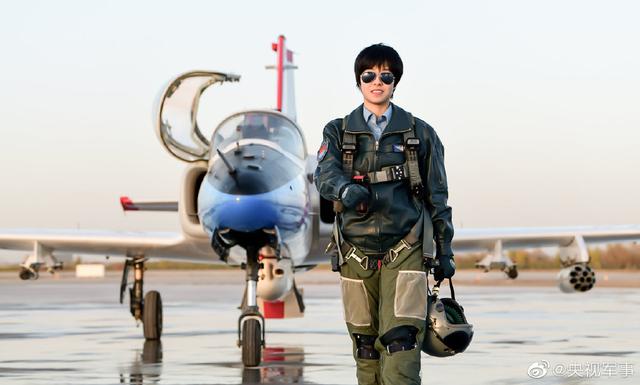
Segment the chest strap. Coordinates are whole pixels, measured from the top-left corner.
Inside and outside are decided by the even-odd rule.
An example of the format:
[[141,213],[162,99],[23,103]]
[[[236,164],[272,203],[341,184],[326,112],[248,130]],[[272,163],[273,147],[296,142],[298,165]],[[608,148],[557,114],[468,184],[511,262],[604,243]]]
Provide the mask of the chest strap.
[[[409,178],[409,171],[405,163],[400,165],[382,167],[380,171],[376,171],[367,173],[368,183],[372,184],[403,180]],[[355,174],[359,174],[357,170]]]

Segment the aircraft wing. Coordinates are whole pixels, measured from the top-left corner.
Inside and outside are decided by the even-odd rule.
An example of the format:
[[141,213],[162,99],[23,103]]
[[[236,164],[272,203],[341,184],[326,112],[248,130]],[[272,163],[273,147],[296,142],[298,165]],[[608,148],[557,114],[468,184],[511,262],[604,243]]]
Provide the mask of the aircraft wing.
[[43,250],[49,253],[57,252],[64,253],[79,253],[116,256],[127,256],[144,255],[148,257],[214,263],[220,262],[211,249],[206,239],[189,239],[178,233],[107,231],[73,230],[41,230],[19,229],[21,230],[0,230],[0,249],[23,250],[39,253]]
[[635,242],[640,241],[640,225],[626,225],[622,226],[567,227],[531,228],[507,228],[485,229],[457,229],[453,241],[454,252],[475,252],[492,250],[499,240],[503,249],[513,249],[547,247],[567,247],[573,243],[577,237],[581,237],[586,244],[629,242]]

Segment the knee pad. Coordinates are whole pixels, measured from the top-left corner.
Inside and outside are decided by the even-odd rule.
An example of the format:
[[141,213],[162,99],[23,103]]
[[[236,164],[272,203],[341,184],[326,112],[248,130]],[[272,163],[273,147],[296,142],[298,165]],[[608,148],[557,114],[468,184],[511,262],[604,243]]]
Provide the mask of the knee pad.
[[405,351],[414,349],[418,347],[417,340],[418,328],[408,325],[403,325],[391,329],[384,334],[381,338],[381,342],[390,354],[400,351]]
[[353,335],[356,343],[356,357],[360,359],[365,359],[378,360],[380,357],[380,353],[374,348],[375,341],[377,337],[369,335],[359,334],[354,333]]

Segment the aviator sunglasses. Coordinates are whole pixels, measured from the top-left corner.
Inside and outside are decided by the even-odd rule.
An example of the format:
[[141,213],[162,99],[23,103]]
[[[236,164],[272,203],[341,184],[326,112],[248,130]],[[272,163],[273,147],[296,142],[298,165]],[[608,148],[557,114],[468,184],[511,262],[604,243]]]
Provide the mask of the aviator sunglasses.
[[[360,78],[363,83],[369,83],[375,80],[378,75],[375,72],[371,71],[366,71],[361,74]],[[379,74],[380,78],[380,79],[384,84],[389,85],[393,83],[395,79],[393,73],[389,72],[383,72]]]

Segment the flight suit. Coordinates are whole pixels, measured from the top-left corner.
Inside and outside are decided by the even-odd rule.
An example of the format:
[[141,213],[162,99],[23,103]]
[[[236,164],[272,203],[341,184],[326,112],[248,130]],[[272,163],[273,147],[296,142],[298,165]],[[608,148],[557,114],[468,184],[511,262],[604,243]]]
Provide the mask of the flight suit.
[[[450,244],[453,236],[451,209],[447,204],[448,192],[444,162],[444,149],[434,129],[420,119],[411,120],[411,115],[394,104],[391,120],[377,141],[365,122],[362,104],[346,117],[346,125],[340,118],[329,122],[324,128],[322,145],[318,155],[318,166],[314,175],[315,183],[322,197],[332,201],[339,201],[341,192],[352,180],[344,173],[342,161],[343,128],[356,136],[357,148],[353,162],[354,174],[365,175],[389,166],[405,164],[404,134],[412,129],[420,142],[418,157],[423,189],[419,200],[411,194],[408,179],[371,184],[367,212],[363,213],[347,208],[338,215],[339,225],[346,249],[358,250],[358,255],[370,257],[366,263],[359,263],[356,258],[346,258],[341,268],[341,286],[346,324],[352,340],[359,384],[420,384],[420,346],[424,337],[427,308],[427,283],[420,241],[407,247],[399,247],[412,231],[421,227],[422,219],[431,220],[437,255],[453,255]],[[398,343],[412,339],[416,344]],[[399,253],[389,253],[392,248]]]

